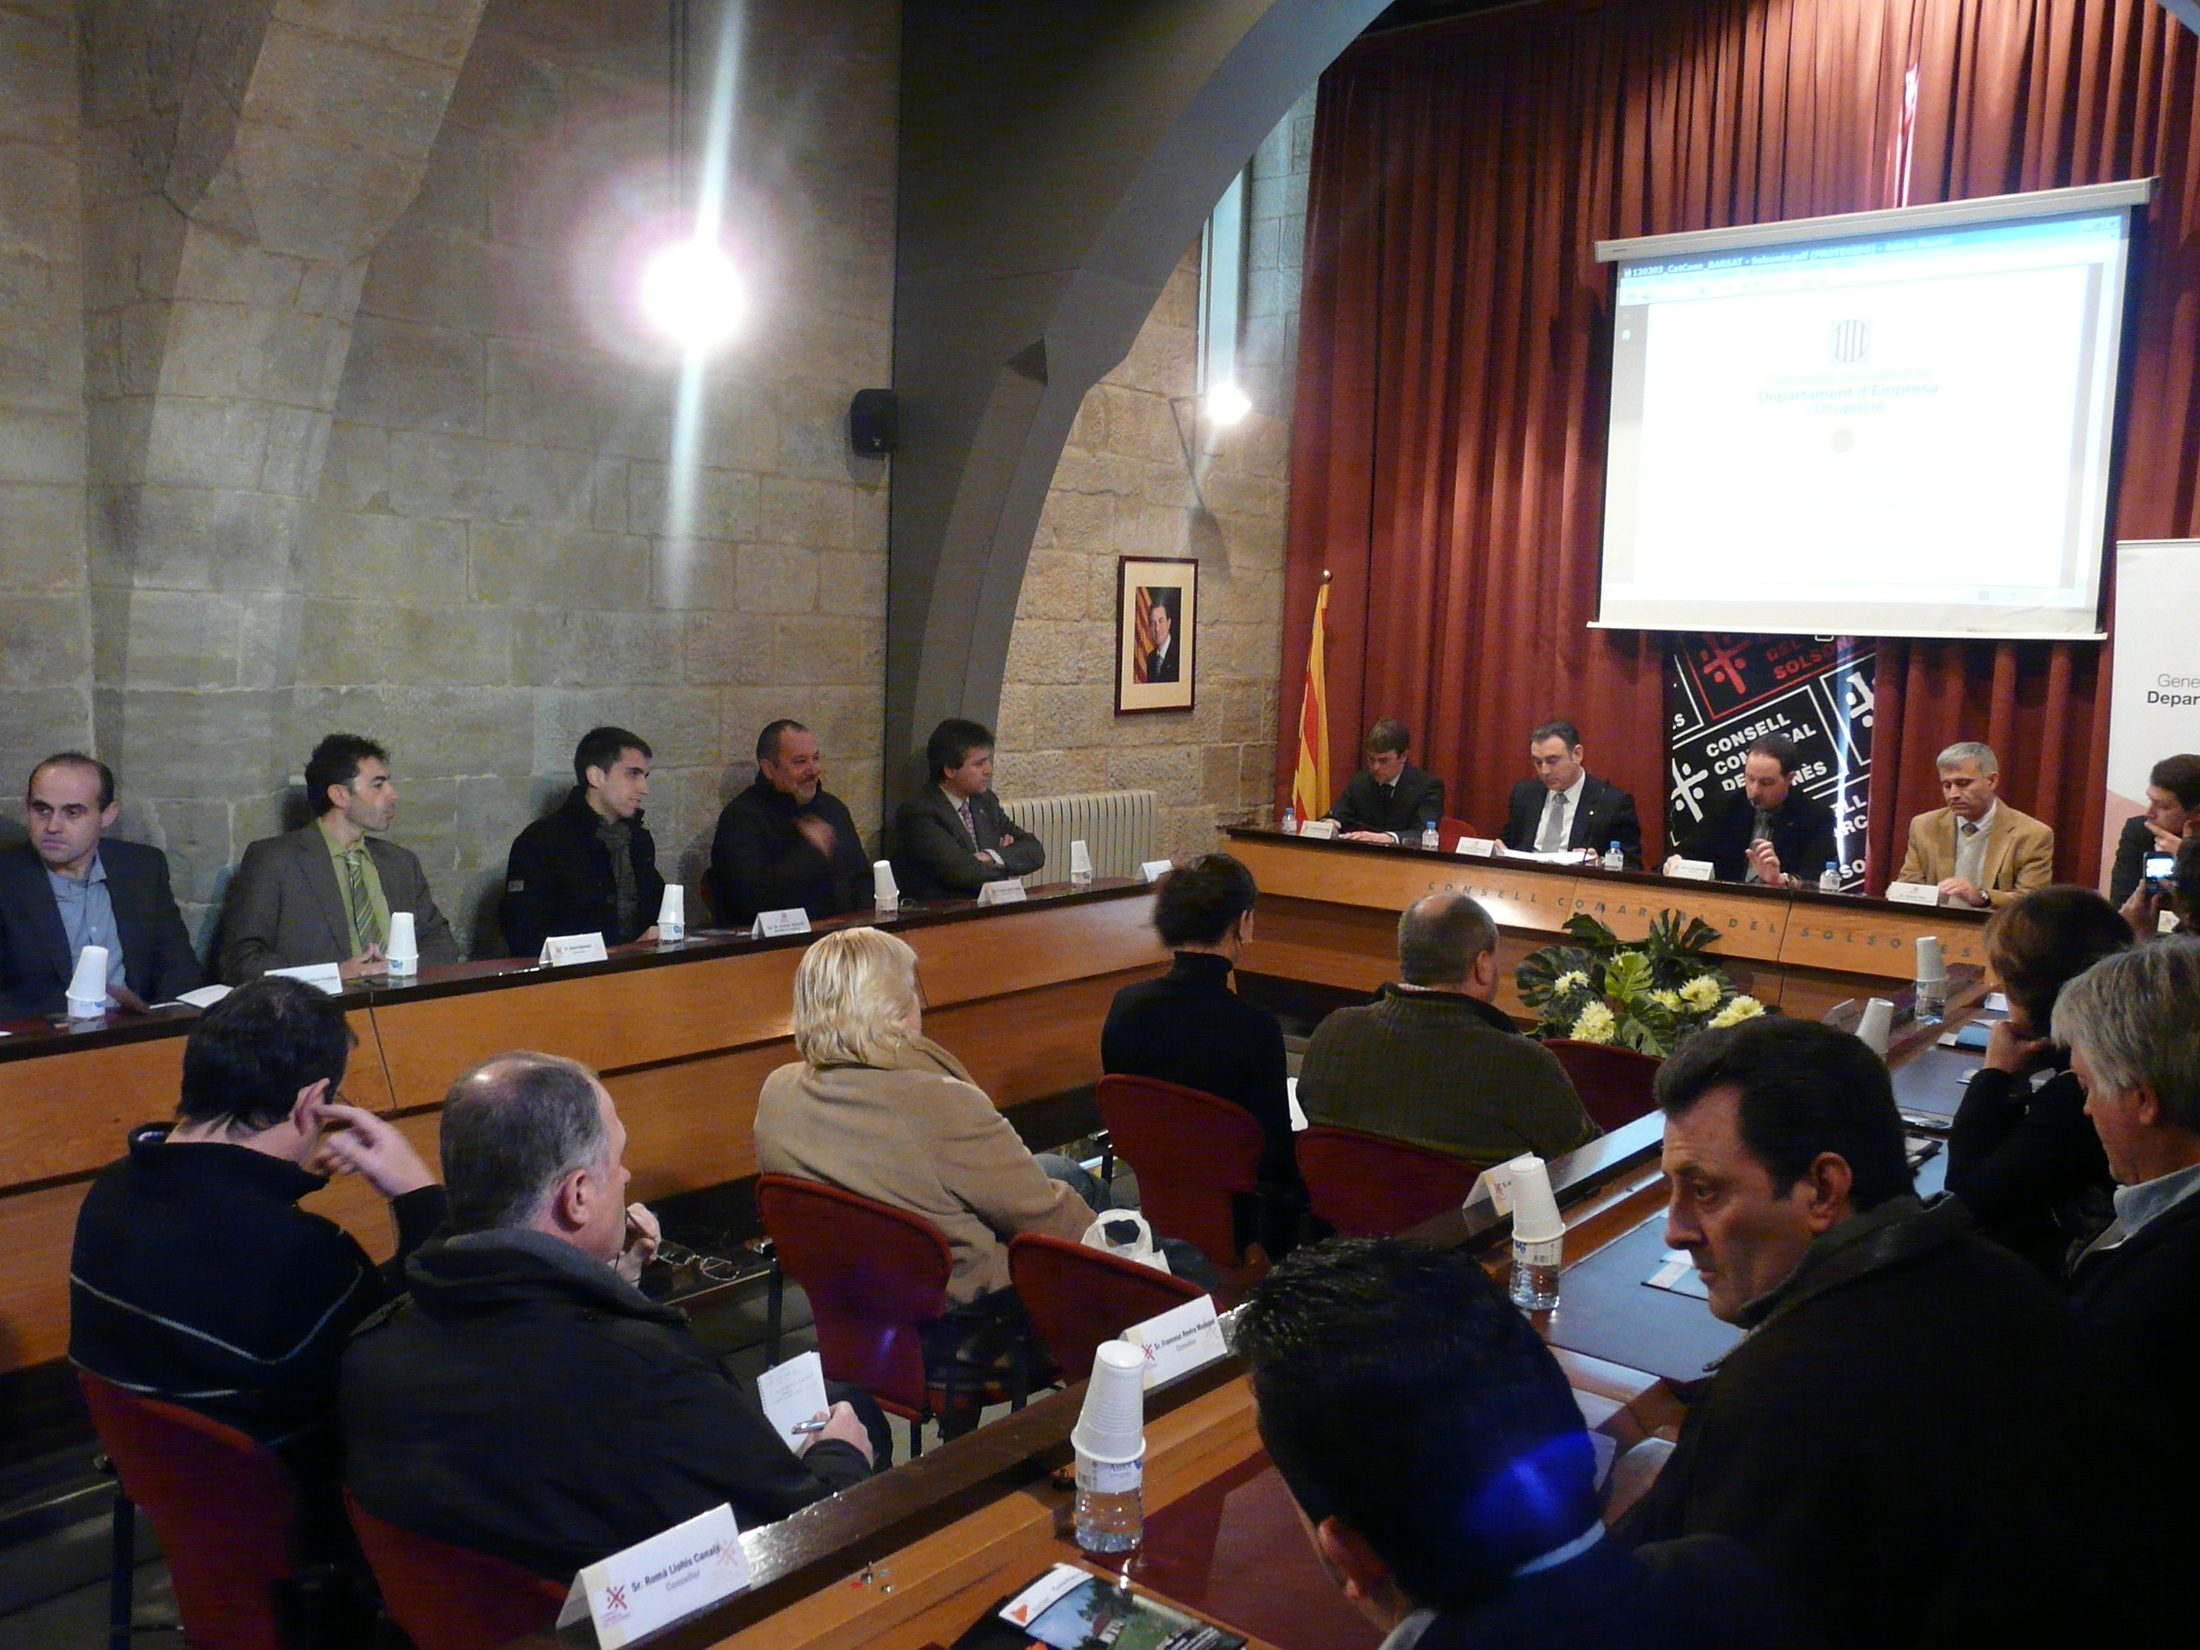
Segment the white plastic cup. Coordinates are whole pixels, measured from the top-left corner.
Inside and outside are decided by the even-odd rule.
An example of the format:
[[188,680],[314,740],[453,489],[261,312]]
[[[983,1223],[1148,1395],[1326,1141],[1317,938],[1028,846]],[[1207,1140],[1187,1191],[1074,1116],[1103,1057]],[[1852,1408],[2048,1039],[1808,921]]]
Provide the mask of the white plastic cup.
[[414,913],[394,910],[390,915],[390,933],[385,955],[391,977],[410,977],[418,972],[419,954]]
[[898,915],[899,892],[890,861],[883,859],[873,862],[875,913],[882,918]]
[[1915,939],[1915,978],[1919,983],[1943,982],[1948,978],[1940,940],[1936,935],[1924,935]]
[[100,1019],[109,1011],[107,979],[109,955],[106,947],[87,944],[82,950],[66,993],[68,1017],[73,1020]]
[[1881,1058],[1886,1055],[1894,1005],[1890,1000],[1875,997],[1868,1000],[1863,1011],[1856,1035]]
[[1091,884],[1094,875],[1092,861],[1087,843],[1081,839],[1071,841],[1069,875],[1073,885]]
[[1555,1200],[1545,1160],[1533,1154],[1527,1154],[1508,1162],[1514,1236],[1530,1243],[1549,1242],[1563,1237],[1565,1228]]
[[1112,1465],[1139,1460],[1144,1449],[1143,1422],[1144,1350],[1121,1340],[1104,1342],[1097,1348],[1080,1416],[1071,1436],[1074,1447],[1090,1461]]
[[684,940],[686,931],[684,908],[684,885],[668,882],[663,892],[656,925],[660,942],[676,942]]

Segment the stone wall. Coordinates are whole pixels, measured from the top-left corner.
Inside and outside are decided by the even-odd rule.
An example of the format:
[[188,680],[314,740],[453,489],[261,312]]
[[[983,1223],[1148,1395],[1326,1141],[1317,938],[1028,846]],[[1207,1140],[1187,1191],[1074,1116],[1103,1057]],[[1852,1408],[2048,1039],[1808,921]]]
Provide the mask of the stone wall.
[[[1171,854],[1205,851],[1222,823],[1266,820],[1272,806],[1290,426],[1301,260],[1314,105],[1311,88],[1255,154],[1251,180],[1247,287],[1239,376],[1255,410],[1236,426],[1217,430],[1193,419],[1199,248],[1190,248],[1126,359],[1086,396],[1051,486],[1021,593],[1002,698],[997,784],[1006,796],[1035,796],[1120,788],[1152,788],[1158,793],[1157,850]],[[1191,556],[1200,562],[1195,707],[1188,712],[1113,714],[1118,556]]]

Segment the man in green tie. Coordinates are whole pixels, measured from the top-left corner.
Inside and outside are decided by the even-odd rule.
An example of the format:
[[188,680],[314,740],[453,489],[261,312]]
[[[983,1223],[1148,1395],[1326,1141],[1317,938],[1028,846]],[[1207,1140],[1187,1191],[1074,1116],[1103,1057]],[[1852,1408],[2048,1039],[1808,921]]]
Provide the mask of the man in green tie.
[[410,912],[423,965],[458,961],[459,946],[435,903],[417,855],[379,837],[395,820],[398,797],[385,748],[359,735],[337,733],[323,738],[305,765],[306,791],[318,817],[306,827],[250,845],[229,891],[218,949],[220,978],[236,984],[275,968],[334,962],[345,981],[386,972],[392,912]]

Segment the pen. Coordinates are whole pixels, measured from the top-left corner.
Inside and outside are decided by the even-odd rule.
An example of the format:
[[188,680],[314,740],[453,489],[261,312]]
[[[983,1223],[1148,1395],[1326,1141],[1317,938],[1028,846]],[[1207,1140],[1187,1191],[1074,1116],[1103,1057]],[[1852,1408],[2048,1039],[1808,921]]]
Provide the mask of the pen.
[[822,1432],[829,1423],[827,1419],[812,1419],[796,1423],[790,1430],[798,1434],[812,1434]]

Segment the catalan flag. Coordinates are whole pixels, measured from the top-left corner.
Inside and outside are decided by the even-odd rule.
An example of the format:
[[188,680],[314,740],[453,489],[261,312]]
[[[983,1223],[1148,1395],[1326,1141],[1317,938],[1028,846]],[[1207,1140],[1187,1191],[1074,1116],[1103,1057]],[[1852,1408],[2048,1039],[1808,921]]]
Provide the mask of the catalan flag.
[[1331,796],[1328,725],[1324,655],[1324,629],[1329,586],[1325,580],[1318,594],[1305,672],[1299,723],[1298,759],[1291,792],[1292,807],[1301,821],[1320,818],[1328,812]]

